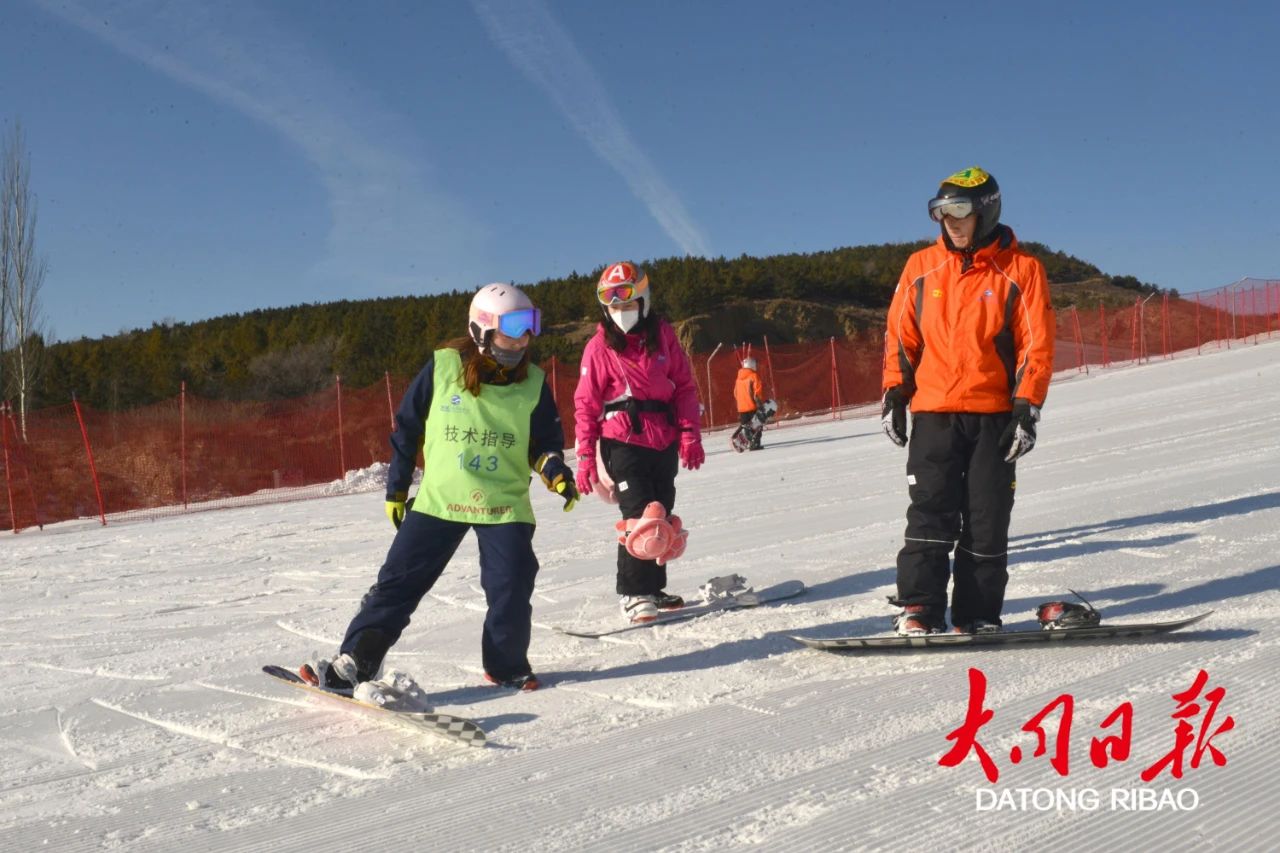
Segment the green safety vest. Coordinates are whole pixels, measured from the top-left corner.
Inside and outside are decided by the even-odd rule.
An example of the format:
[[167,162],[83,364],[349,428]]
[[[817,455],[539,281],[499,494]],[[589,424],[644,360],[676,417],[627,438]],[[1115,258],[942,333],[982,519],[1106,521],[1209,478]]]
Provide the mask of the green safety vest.
[[443,519],[478,524],[517,522],[536,523],[528,493],[531,475],[529,455],[531,415],[539,400],[545,374],[538,366],[529,363],[527,380],[507,386],[485,385],[480,396],[471,395],[463,383],[461,355],[451,347],[434,351],[433,394],[425,424],[423,478],[411,509]]

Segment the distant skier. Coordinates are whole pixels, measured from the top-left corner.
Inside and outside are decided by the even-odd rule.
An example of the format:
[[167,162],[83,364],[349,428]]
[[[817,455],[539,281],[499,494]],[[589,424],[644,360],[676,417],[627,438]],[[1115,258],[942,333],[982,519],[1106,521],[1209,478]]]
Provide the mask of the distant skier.
[[[535,521],[529,497],[530,471],[537,471],[546,487],[563,498],[565,511],[572,509],[578,497],[572,470],[562,460],[564,437],[557,409],[543,371],[529,360],[529,343],[540,330],[540,313],[523,292],[505,283],[482,287],[470,301],[468,334],[438,348],[406,392],[396,414],[386,495],[386,512],[398,530],[382,567],[347,629],[337,659],[305,663],[298,673],[311,684],[346,690],[376,677],[387,651],[399,639],[417,605],[436,582],[469,529],[474,529],[479,543],[480,579],[488,606],[482,636],[482,661],[487,682],[530,691],[540,686],[527,658],[531,631],[531,599],[539,566],[532,545]],[[420,448],[424,456],[423,480],[412,502],[406,499]]]
[[740,426],[744,428],[744,434],[749,436],[748,450],[762,450],[761,440],[763,429],[755,426],[757,412],[764,408],[765,403],[763,383],[757,371],[757,360],[748,356],[742,360],[735,383],[734,392],[738,413]]
[[907,262],[889,309],[883,384],[882,427],[897,446],[908,445],[906,408],[913,412],[907,468],[910,500],[904,546],[897,557],[897,594],[894,603],[904,608],[894,621],[898,634],[913,635],[945,631],[950,552],[955,548],[951,617],[957,632],[999,631],[1007,574],[1007,541],[1016,483],[1016,460],[1035,446],[1037,422],[1051,379],[1055,326],[1043,265],[1020,248],[1011,229],[999,223],[1002,197],[994,177],[976,166],[946,178],[929,204],[930,217],[941,225],[938,242],[913,254]]
[[589,495],[598,485],[597,444],[602,465],[615,486],[623,521],[618,524],[619,539],[616,588],[624,617],[635,623],[655,620],[659,610],[681,608],[683,599],[665,592],[667,583],[666,562],[682,554],[687,536],[678,516],[671,515],[676,498],[675,481],[679,462],[691,470],[701,467],[705,456],[701,443],[698,396],[689,361],[670,324],[654,310],[649,280],[644,270],[628,260],[608,265],[598,281],[597,294],[602,320],[582,353],[580,381],[574,394],[578,491]]

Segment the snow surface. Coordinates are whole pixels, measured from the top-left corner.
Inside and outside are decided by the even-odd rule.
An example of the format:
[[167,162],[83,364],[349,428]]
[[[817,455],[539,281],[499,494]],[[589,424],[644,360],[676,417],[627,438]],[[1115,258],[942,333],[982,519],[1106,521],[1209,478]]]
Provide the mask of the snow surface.
[[[753,611],[736,611],[597,641],[562,637],[549,627],[614,623],[612,508],[590,497],[568,516],[538,488],[540,574],[531,657],[546,688],[518,695],[480,685],[479,638],[483,608],[474,541],[470,536],[388,660],[418,677],[438,707],[481,721],[491,745],[477,750],[411,734],[313,699],[258,672],[263,663],[297,664],[313,651],[332,652],[391,541],[377,481],[345,496],[102,526],[79,521],[7,538],[0,553],[0,659],[9,689],[0,700],[0,850],[670,850],[1023,849],[1046,844],[1099,849],[1271,849],[1276,827],[1273,769],[1280,764],[1280,557],[1280,340],[1087,375],[1065,374],[1054,383],[1036,451],[1021,464],[1006,621],[1026,626],[1035,603],[1079,589],[1115,621],[1143,621],[1216,611],[1208,621],[1183,633],[1143,641],[856,655],[805,650],[786,637],[884,632],[906,505],[905,452],[890,446],[873,417],[822,420],[766,433],[764,452],[735,455],[718,432],[703,470],[679,475],[679,510],[692,532],[687,555],[671,567],[671,590],[690,594],[710,576],[738,571],[759,587],[797,577],[811,586],[805,597]],[[1236,727],[1211,741],[1228,759],[1142,783],[1138,775],[1174,746],[1173,698],[1203,668],[1225,692],[1213,728],[1230,713]],[[969,667],[985,672],[992,719],[978,736],[1001,770],[990,785],[973,756],[955,768],[938,764],[966,713]],[[1063,692],[1075,699],[1067,778],[1057,774],[1021,725]],[[1100,791],[1098,808],[979,811],[977,790]],[[1090,762],[1088,746],[1108,712],[1127,699],[1134,704],[1132,756],[1100,770]],[[1111,790],[1196,791],[1198,808],[1139,812],[1110,808]],[[1029,756],[1013,765],[1013,745]]]

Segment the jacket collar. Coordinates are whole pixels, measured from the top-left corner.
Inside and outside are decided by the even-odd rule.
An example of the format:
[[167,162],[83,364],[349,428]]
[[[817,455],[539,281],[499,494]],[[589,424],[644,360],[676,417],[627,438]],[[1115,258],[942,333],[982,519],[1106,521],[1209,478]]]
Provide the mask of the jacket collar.
[[989,263],[996,255],[1017,248],[1017,240],[1011,228],[1005,225],[999,225],[989,241],[984,245],[975,249],[967,250],[961,250],[953,248],[945,234],[940,235],[937,241],[938,247],[961,260],[962,264],[962,269],[966,270],[972,265]]

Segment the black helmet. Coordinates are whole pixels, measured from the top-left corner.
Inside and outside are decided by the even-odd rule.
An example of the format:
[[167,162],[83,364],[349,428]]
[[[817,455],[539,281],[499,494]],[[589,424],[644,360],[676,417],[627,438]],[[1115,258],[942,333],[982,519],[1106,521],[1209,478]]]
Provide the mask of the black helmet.
[[[929,203],[930,217],[940,223],[945,213],[961,218],[971,212],[977,213],[978,219],[974,234],[973,246],[982,246],[990,242],[999,224],[1001,209],[1001,197],[998,185],[994,177],[979,167],[974,166],[951,175],[942,182],[936,195]],[[968,202],[971,206],[966,210],[963,202]]]

